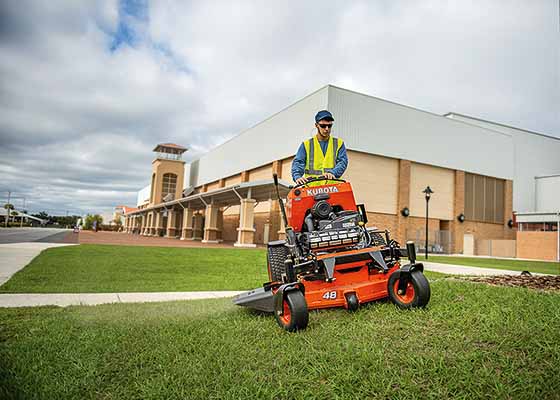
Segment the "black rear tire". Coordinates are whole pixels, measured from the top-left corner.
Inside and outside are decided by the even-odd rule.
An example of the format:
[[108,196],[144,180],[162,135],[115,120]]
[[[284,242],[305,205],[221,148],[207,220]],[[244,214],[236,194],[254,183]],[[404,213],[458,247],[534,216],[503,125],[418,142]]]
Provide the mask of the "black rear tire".
[[269,274],[269,277],[272,282],[282,282],[283,280],[282,275],[286,275],[286,269],[285,262],[289,255],[289,252],[286,246],[282,245],[277,246],[269,246],[267,250],[267,258]]
[[429,282],[421,271],[413,271],[411,274],[411,279],[404,293],[398,293],[398,287],[401,271],[397,270],[390,276],[388,283],[388,289],[390,300],[399,307],[407,309],[412,308],[422,308],[426,306],[430,300],[431,292]]
[[280,327],[289,332],[293,332],[305,329],[308,324],[309,315],[306,301],[302,292],[298,290],[293,290],[286,293],[282,304],[283,306],[283,315],[279,315],[279,310],[275,309],[275,318]]

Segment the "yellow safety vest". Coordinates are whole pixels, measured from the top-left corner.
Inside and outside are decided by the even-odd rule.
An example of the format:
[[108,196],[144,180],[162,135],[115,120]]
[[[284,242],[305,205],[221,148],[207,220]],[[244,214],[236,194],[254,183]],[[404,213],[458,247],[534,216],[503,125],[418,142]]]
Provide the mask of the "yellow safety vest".
[[[343,143],[342,139],[332,137],[332,136],[329,137],[327,149],[324,156],[318,139],[314,135],[314,137],[304,142],[305,149],[307,155],[306,160],[306,164],[304,173],[304,177],[316,177],[322,175],[327,172],[332,172],[336,164],[338,152]],[[336,181],[328,180],[326,181],[311,182],[308,186],[316,186],[328,184],[339,183]]]

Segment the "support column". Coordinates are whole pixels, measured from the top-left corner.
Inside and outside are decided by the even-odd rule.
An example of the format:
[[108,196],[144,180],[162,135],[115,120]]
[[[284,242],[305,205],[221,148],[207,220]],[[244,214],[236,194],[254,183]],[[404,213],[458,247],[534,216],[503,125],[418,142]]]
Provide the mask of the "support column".
[[193,240],[193,220],[194,210],[190,208],[185,208],[183,211],[183,219],[182,234],[180,240]]
[[149,224],[148,231],[148,236],[155,236],[155,222],[156,214],[154,211],[150,211],[148,214],[149,218],[148,219]]
[[270,205],[268,221],[269,227],[269,236],[268,240],[271,241],[279,240],[279,235],[281,228],[281,221],[282,217],[279,205],[278,200],[270,199]]
[[151,217],[150,213],[145,213],[147,214],[143,214],[142,219],[142,235],[147,236],[150,234],[150,223],[151,225],[150,218]]
[[176,209],[178,210],[174,210],[175,214],[175,221],[174,226],[175,230],[174,237],[178,239],[180,239],[182,232],[183,211],[182,209]]
[[199,213],[195,213],[194,216],[193,231],[193,235],[192,239],[195,240],[200,240],[202,239],[203,231],[203,215]]
[[218,215],[219,207],[213,204],[207,204],[205,212],[205,219],[204,236],[202,242],[205,243],[219,243],[218,236],[219,229],[218,228]]
[[221,243],[223,240],[223,228],[224,230],[223,223],[223,210],[221,209],[218,210],[217,221],[218,235],[218,239]]
[[512,219],[513,213],[513,180],[505,180],[504,195],[504,225],[505,233],[504,238],[512,240],[516,238],[516,230],[508,227],[508,220]]
[[254,209],[256,200],[248,198],[249,199],[242,199],[240,207],[240,225],[238,229],[238,239],[234,246],[239,247],[256,247],[256,244],[254,242],[255,233],[254,224]]
[[155,227],[154,236],[162,236],[164,235],[163,216],[163,211],[156,211],[155,214]]
[[399,172],[398,191],[396,223],[396,230],[394,239],[401,243],[401,247],[405,247],[407,230],[409,217],[404,217],[401,212],[405,208],[410,208],[410,192],[411,170],[411,162],[408,160],[401,160],[399,162]]
[[283,218],[281,216],[280,221],[280,228],[277,233],[278,235],[278,240],[286,240],[285,226]]
[[449,224],[453,243],[451,247],[451,253],[456,254],[463,253],[464,239],[464,223],[462,223],[457,219],[460,214],[464,214],[465,198],[465,172],[456,170],[455,172],[454,195],[454,209],[453,220],[451,220]]
[[175,229],[176,218],[177,212],[172,209],[171,209],[167,211],[168,213],[167,225],[166,230],[166,237],[171,238],[175,238],[175,234],[176,228]]

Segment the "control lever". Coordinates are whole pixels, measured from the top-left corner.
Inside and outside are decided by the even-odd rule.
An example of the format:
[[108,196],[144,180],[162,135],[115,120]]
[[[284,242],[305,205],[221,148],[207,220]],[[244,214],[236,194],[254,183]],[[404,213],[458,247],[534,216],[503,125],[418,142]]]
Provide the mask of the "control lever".
[[413,241],[407,241],[407,243],[406,244],[408,257],[411,264],[415,264],[416,260],[416,256],[415,245]]

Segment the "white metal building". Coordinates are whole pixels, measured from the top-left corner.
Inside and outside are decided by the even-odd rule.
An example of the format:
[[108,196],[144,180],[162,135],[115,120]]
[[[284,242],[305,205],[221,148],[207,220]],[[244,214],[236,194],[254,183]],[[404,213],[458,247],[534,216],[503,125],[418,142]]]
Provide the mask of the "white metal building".
[[332,134],[343,139],[348,149],[453,169],[458,169],[478,174],[514,180],[513,209],[518,210],[535,211],[535,176],[560,174],[560,139],[455,113],[442,116],[330,85],[329,84],[207,153],[191,164],[188,186],[198,186],[263,165],[275,159],[281,159],[293,156],[300,143],[314,133],[313,117],[319,109],[329,109],[336,119]]
[[[291,181],[291,160],[301,142],[314,134],[314,116],[318,110],[329,109],[335,118],[333,135],[343,139],[349,152],[350,164],[345,177],[352,182],[359,201],[384,224],[398,231],[403,223],[400,215],[403,207],[410,208],[410,218],[406,219],[406,229],[416,229],[424,215],[424,198],[418,195],[424,186],[437,182],[436,194],[430,204],[433,210],[430,229],[449,230],[457,237],[456,251],[463,251],[463,233],[474,234],[474,239],[513,239],[510,220],[512,211],[535,211],[535,177],[560,174],[560,139],[454,113],[439,115],[337,87],[327,85],[243,132],[185,166],[184,188],[194,188],[194,193],[209,192],[241,182],[269,179],[275,167],[284,181]],[[560,181],[547,181],[545,196],[558,190]],[[139,193],[139,207],[151,191],[148,186]],[[255,207],[255,213],[272,210],[268,205],[261,203]],[[457,220],[463,212],[467,218],[459,230]],[[236,213],[233,205],[224,211],[224,216]]]

